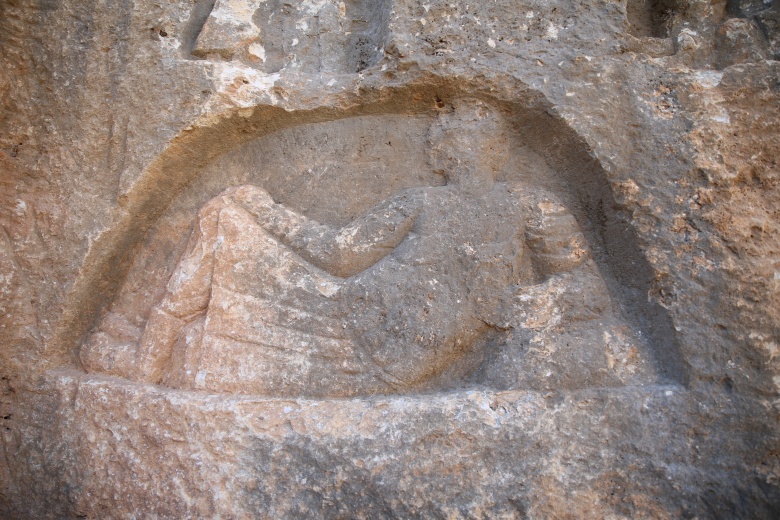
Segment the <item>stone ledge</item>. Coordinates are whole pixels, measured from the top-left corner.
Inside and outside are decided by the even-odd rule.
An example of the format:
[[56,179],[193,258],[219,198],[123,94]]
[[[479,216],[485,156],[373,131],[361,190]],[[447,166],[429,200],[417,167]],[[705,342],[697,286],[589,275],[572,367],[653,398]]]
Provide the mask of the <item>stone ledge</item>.
[[[678,386],[633,387],[557,392],[463,390],[439,394],[319,400],[241,397],[175,390],[72,371],[48,372],[46,386],[61,397],[57,410],[59,432],[49,432],[61,440],[60,462],[76,510],[90,517],[109,510],[115,516],[159,516],[297,517],[304,511],[319,517],[340,511],[370,517],[387,510],[391,516],[402,516],[411,508],[421,514],[442,514],[451,509],[466,516],[486,512],[542,510],[575,488],[580,500],[593,500],[616,477],[628,488],[631,473],[666,472],[671,486],[686,472],[687,444],[684,415],[694,402],[689,392]],[[658,437],[665,437],[664,452],[657,451]]]

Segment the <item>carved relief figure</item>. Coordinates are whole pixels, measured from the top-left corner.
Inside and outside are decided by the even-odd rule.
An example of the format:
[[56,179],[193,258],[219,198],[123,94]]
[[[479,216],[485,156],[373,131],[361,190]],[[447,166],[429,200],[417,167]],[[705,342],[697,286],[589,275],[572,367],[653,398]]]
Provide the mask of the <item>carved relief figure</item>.
[[507,159],[509,146],[501,117],[489,106],[477,100],[460,100],[431,126],[429,138],[431,166],[446,178],[447,185],[407,190],[386,200],[340,230],[317,222],[276,203],[266,191],[253,185],[231,188],[205,205],[199,213],[186,250],[168,284],[164,299],[153,308],[131,366],[124,369],[127,377],[177,388],[284,396],[350,396],[445,387],[463,379],[480,365],[491,334],[502,329],[544,327],[552,320],[574,321],[602,316],[610,306],[609,297],[574,218],[546,192],[495,181]]

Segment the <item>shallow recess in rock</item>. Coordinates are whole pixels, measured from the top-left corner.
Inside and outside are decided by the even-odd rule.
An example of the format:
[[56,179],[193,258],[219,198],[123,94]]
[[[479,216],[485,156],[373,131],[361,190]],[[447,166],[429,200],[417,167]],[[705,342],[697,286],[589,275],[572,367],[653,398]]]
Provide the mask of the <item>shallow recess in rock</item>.
[[[143,189],[139,207],[158,207],[159,218],[143,213],[144,224],[130,225],[121,243],[142,238],[138,230],[150,226],[116,295],[103,309],[79,356],[88,370],[187,389],[287,397],[332,397],[484,387],[498,390],[627,386],[685,382],[686,374],[667,313],[645,298],[654,278],[600,168],[570,129],[531,97],[522,103],[493,99],[478,92],[465,96],[446,84],[398,89],[381,104],[362,104],[360,113],[279,113],[263,106],[239,120],[251,129],[217,141],[224,152],[198,170],[185,163],[161,173],[175,190]],[[491,174],[488,199],[452,180],[452,170],[485,162],[487,155],[507,154]],[[361,267],[344,269],[317,261],[318,250],[347,239],[351,242],[339,255]],[[352,257],[377,239],[383,225],[399,236],[368,263]],[[440,148],[442,123],[450,136],[465,133],[478,148]],[[471,122],[469,111],[485,116],[487,122]],[[258,216],[266,210],[259,198],[280,216]],[[445,161],[439,172],[431,162],[438,154]],[[356,234],[368,233],[365,246],[353,241]],[[208,134],[222,127],[205,127],[202,143],[209,143]],[[326,246],[311,245],[324,236]]]
[[669,24],[676,10],[679,9],[679,0],[628,0],[626,8],[627,16],[629,24],[629,32],[635,36],[640,37],[649,37],[664,38],[669,35]]

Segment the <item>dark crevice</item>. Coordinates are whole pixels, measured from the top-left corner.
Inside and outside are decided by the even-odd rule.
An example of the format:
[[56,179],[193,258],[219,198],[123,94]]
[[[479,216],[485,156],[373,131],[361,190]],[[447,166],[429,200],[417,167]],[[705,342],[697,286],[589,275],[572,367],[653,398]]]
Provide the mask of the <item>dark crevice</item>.
[[629,33],[637,37],[646,37],[665,38],[669,36],[669,26],[672,18],[676,11],[680,9],[679,0],[628,0],[627,7],[627,17],[629,24]]
[[390,0],[382,0],[377,2],[373,1],[350,2],[347,6],[347,15],[351,19],[352,33],[349,43],[349,49],[347,59],[348,63],[347,67],[350,72],[360,72],[376,64],[383,55],[383,49],[387,41],[389,17],[392,4]]

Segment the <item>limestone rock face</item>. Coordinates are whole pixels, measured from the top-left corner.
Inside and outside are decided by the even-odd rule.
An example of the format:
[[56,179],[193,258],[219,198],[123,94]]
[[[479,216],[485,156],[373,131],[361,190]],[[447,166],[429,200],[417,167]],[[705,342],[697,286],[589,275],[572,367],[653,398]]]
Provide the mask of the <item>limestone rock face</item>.
[[11,518],[439,518],[774,518],[780,515],[780,236],[779,221],[780,79],[777,1],[536,0],[479,2],[208,0],[106,2],[19,0],[0,4],[0,440],[0,516]]

